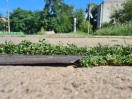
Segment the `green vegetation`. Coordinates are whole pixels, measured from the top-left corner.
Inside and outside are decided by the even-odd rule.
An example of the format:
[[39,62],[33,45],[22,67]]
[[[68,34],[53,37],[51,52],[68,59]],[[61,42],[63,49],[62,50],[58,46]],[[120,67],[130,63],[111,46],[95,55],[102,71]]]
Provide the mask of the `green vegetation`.
[[0,31],[0,35],[10,35],[8,34],[13,35],[24,35],[26,33],[20,32],[10,32],[10,33],[6,31],[7,32],[3,31]]
[[33,34],[39,32],[41,28],[40,23],[41,23],[40,18],[41,17],[39,12],[35,11],[37,12],[35,12],[24,10],[20,9],[22,8],[18,8],[14,10],[13,13],[10,13],[10,19],[11,31],[18,32],[23,32],[27,34]]
[[62,44],[56,45],[50,44],[45,41],[45,39],[39,39],[41,40],[37,43],[33,43],[29,41],[25,40],[18,44],[13,44],[15,43],[11,42],[0,43],[0,53],[3,54],[17,54],[34,55],[73,55],[84,56],[84,57],[81,61],[80,59],[79,65],[82,66],[90,67],[91,66],[110,65],[123,65],[123,66],[127,65],[132,66],[132,45],[121,46],[119,45],[110,46],[106,45],[106,46],[99,45],[91,48],[83,47],[77,47],[76,45],[72,44],[68,44],[65,46]]
[[44,28],[42,26],[40,30],[37,34],[42,35],[46,34]]
[[89,50],[89,55],[80,61],[80,64],[83,66],[94,66],[107,65],[122,66],[122,65],[125,66],[125,65],[132,66],[132,45],[124,46],[117,45],[111,46],[106,45],[108,46],[97,45],[99,46],[94,47]]
[[109,35],[114,36],[132,36],[132,28],[128,27],[130,26],[124,25],[119,26],[113,25],[114,26],[109,25],[111,26],[107,26],[97,30],[94,34],[93,32],[94,35],[98,35],[111,36]]
[[84,21],[84,10],[80,9],[78,9],[74,11],[74,6],[65,4],[63,1],[64,0],[44,0],[45,4],[43,10],[41,11],[35,11],[33,12],[29,10],[24,10],[20,8],[15,9],[11,14],[10,12],[10,19],[11,31],[18,32],[25,32],[27,34],[37,34],[39,31],[39,34],[42,27],[45,31],[50,31],[54,30],[56,34],[57,33],[68,33],[73,31],[73,21],[74,17],[77,17],[77,29],[81,30],[80,27]]
[[116,24],[120,26],[120,25],[125,24],[129,24],[130,27],[132,27],[132,0],[126,0],[123,4],[123,8],[121,9],[116,10],[118,9],[114,9],[113,13],[111,15],[111,21],[115,22]]

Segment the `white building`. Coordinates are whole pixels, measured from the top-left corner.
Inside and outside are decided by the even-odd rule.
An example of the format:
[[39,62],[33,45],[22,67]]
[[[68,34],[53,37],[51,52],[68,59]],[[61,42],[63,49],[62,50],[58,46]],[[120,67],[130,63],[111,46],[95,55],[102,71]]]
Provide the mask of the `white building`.
[[98,12],[97,25],[98,28],[101,28],[102,27],[102,23],[107,22],[111,21],[110,20],[110,16],[113,10],[116,9],[122,8],[122,4],[127,0],[103,0],[103,2],[99,5]]

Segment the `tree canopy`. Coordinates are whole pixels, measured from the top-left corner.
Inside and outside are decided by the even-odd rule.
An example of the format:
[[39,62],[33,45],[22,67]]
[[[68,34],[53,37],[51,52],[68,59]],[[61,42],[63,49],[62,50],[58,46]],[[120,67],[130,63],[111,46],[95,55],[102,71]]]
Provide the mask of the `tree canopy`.
[[48,24],[47,28],[45,29],[48,30],[54,30],[56,32],[70,32],[72,29],[72,25],[71,18],[73,18],[73,11],[74,7],[66,4],[62,1],[64,0],[44,0],[46,3],[44,7],[43,13],[44,17],[43,18],[47,20]]
[[122,24],[126,23],[124,24],[129,23],[132,25],[132,0],[125,0],[127,1],[123,3],[123,8],[122,9],[118,9],[117,11],[117,9],[113,11],[113,13],[111,15],[111,19],[115,21],[117,25],[118,24]]
[[17,31],[25,32],[30,34],[34,33],[38,31],[39,18],[41,18],[37,15],[39,15],[39,12],[36,11],[36,12],[29,11],[21,9],[22,8],[17,8],[17,9],[13,11],[14,12],[10,14],[10,19],[11,31],[19,32]]

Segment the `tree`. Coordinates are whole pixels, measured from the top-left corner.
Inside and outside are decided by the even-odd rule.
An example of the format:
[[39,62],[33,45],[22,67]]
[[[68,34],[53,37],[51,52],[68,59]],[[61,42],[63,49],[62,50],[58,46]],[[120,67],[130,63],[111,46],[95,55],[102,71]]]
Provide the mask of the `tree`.
[[111,17],[111,20],[114,20],[116,24],[120,25],[121,24],[131,23],[129,24],[132,25],[132,0],[127,0],[127,1],[123,3],[123,8],[121,9],[115,9],[111,15],[110,19]]
[[71,31],[72,27],[72,24],[69,20],[69,18],[65,12],[63,12],[58,16],[57,16],[56,20],[57,24],[55,28],[55,32],[63,33],[67,33]]
[[47,26],[46,26],[46,30],[50,31],[55,29],[55,24],[56,26],[55,22],[56,24],[56,18],[58,14],[59,16],[59,10],[62,3],[62,0],[43,0],[45,1],[45,5],[43,11],[43,19],[46,21],[44,21],[44,25],[46,24],[45,23],[49,23],[47,24],[46,25],[49,25]]
[[44,11],[47,13],[45,13],[48,18],[57,16],[59,13],[61,9],[60,10],[61,6],[62,8],[63,0],[44,0],[46,4],[45,3]]
[[111,18],[111,22],[114,22],[118,25],[120,25],[124,23],[125,21],[123,14],[123,12],[120,8],[119,10],[114,10],[110,17]]
[[132,0],[127,0],[123,5],[123,10],[124,16],[126,21],[130,23],[130,24],[132,28]]
[[[72,23],[71,19],[73,18],[72,14],[73,16],[73,6],[70,6],[64,3],[63,0],[44,0],[46,4],[45,5],[44,9],[43,10],[43,20],[45,20],[44,23],[45,24],[49,26],[46,26],[46,30],[51,30],[49,31],[53,30],[57,33],[58,32],[68,32],[72,30]],[[49,24],[46,24],[47,23]]]
[[20,32],[24,32],[30,34],[37,33],[40,29],[42,27],[38,28],[38,27],[40,15],[39,12],[35,12],[24,10],[20,8],[18,8],[14,10],[10,15],[10,19],[11,31]]

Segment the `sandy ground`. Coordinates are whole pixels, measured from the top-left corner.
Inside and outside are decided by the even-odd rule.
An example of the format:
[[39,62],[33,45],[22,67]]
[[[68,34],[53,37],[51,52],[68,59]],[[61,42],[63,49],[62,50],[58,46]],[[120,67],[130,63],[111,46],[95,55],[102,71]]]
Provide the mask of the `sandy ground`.
[[[0,66],[0,99],[132,99],[132,67],[124,66],[121,67],[103,66],[91,68],[75,68],[72,66],[68,66],[64,67],[60,66],[58,67],[44,66]],[[124,43],[124,39],[122,37],[119,37],[115,38],[45,38],[46,40],[47,41],[53,44],[57,44],[60,42],[59,41],[65,44],[69,43],[73,43],[78,45],[79,46],[89,46],[89,47],[97,45],[99,43],[103,44],[104,45],[108,45],[106,44],[112,45],[116,44],[125,45],[126,42],[130,44],[132,44],[132,37],[126,38]],[[36,42],[39,40],[39,36],[18,37],[14,37],[4,36],[5,37],[0,37],[0,42],[10,41],[11,40],[15,42],[15,43],[19,43],[20,41],[25,39],[30,40],[34,42]]]
[[33,42],[38,42],[40,38],[43,38],[48,42],[52,44],[56,44],[63,43],[64,45],[69,44],[76,44],[78,46],[84,46],[91,47],[95,46],[100,43],[100,44],[105,45],[114,45],[116,44],[121,45],[132,44],[132,36],[124,37],[108,37],[92,38],[48,38],[44,36],[33,35],[33,36],[20,37],[14,36],[4,36],[2,37],[1,35],[0,40],[0,42],[4,43],[6,41],[12,41],[16,43],[17,44],[21,42],[23,40],[29,40]]
[[50,67],[46,66],[46,67],[41,66],[43,67],[33,66],[35,67],[27,66],[6,66],[2,67],[1,65],[0,70],[0,99],[132,99],[132,68],[130,67],[110,67],[108,66],[104,67],[84,68],[73,68],[73,66],[63,67]]

